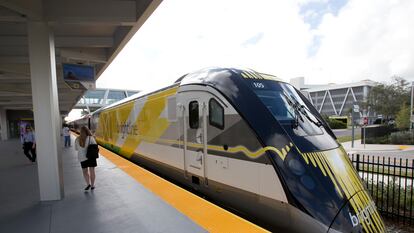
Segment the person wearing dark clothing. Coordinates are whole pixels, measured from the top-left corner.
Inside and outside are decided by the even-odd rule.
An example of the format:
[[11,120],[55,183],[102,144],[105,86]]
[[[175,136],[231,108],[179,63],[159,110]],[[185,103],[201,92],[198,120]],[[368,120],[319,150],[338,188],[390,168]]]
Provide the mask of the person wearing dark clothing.
[[[35,161],[36,163],[36,146],[35,135],[32,129],[28,124],[25,129],[25,131],[21,136],[21,140],[23,147],[24,153],[28,159],[34,163]],[[31,152],[31,156],[30,154]]]

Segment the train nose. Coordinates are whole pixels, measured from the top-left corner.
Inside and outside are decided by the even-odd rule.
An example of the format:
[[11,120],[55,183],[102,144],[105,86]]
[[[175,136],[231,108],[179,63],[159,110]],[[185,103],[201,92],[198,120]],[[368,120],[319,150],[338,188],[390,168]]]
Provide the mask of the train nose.
[[385,227],[383,221],[378,212],[374,203],[369,196],[363,189],[352,196],[348,201],[339,211],[337,215],[331,224],[331,226],[328,232],[385,232]]

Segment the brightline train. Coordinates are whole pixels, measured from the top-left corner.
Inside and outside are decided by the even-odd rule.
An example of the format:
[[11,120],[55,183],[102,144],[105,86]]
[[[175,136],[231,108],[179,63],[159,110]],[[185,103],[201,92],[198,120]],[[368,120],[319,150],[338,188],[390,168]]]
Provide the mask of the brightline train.
[[83,125],[89,125],[101,145],[138,164],[148,168],[169,179],[184,186],[191,188],[220,204],[259,221],[269,230],[283,232],[385,232],[385,226],[373,202],[344,150],[337,141],[332,131],[314,107],[297,89],[274,76],[245,69],[221,68],[211,68],[188,74],[180,78],[172,85],[153,92],[139,93],[131,97],[98,110],[85,118],[71,123],[76,130]]

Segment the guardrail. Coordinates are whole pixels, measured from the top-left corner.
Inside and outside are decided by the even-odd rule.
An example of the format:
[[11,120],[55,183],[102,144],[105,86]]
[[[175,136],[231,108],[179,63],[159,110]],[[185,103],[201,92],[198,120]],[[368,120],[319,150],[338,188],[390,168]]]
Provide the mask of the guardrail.
[[378,156],[354,154],[349,154],[352,163],[358,172],[364,183],[369,193],[373,199],[378,209],[382,214],[383,216],[410,224],[410,225],[414,223],[414,207],[413,192],[414,170],[414,159],[391,158],[386,156]]

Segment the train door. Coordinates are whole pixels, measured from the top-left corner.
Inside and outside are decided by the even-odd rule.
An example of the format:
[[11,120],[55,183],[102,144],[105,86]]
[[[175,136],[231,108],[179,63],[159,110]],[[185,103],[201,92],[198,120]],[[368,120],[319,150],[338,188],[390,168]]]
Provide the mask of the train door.
[[192,91],[190,92],[184,92],[179,94],[178,101],[180,109],[180,118],[182,130],[180,130],[182,134],[183,150],[183,163],[185,175],[194,174],[190,177],[193,183],[198,184],[202,183],[207,184],[206,169],[207,141],[207,122],[206,118],[207,112],[206,93],[202,92]]

